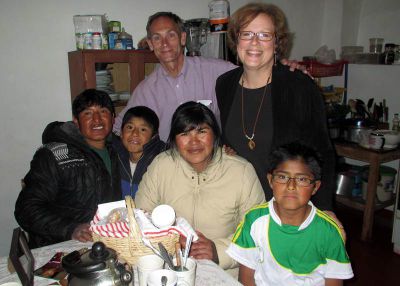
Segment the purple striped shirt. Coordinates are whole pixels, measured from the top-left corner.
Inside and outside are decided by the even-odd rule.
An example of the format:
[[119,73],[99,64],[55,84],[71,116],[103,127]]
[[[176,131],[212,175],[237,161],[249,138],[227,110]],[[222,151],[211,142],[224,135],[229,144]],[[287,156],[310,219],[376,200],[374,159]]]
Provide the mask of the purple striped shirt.
[[119,135],[123,116],[128,109],[135,106],[142,105],[146,106],[154,110],[158,116],[160,121],[159,134],[161,139],[166,141],[169,134],[171,118],[178,105],[188,101],[201,101],[207,105],[214,113],[219,121],[219,113],[215,91],[215,87],[216,79],[222,74],[236,67],[232,63],[218,59],[198,57],[185,57],[184,64],[181,73],[176,77],[170,77],[160,64],[145,80],[144,80],[137,86],[129,100],[127,105],[119,114],[115,121],[113,131]]

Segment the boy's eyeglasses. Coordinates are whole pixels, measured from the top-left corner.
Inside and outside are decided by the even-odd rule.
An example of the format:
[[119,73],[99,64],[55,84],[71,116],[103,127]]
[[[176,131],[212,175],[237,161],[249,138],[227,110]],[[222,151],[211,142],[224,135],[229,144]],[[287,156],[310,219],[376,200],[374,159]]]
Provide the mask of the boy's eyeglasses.
[[317,181],[306,177],[290,177],[285,175],[277,174],[273,174],[272,176],[272,180],[277,183],[282,184],[287,184],[289,181],[293,179],[295,182],[297,186],[304,187],[308,187],[314,185],[315,181]]
[[270,41],[274,38],[275,34],[276,33],[266,32],[257,32],[257,33],[249,31],[242,31],[238,33],[240,39],[243,40],[251,40],[255,37],[253,36],[257,36],[258,40],[261,41],[265,42]]

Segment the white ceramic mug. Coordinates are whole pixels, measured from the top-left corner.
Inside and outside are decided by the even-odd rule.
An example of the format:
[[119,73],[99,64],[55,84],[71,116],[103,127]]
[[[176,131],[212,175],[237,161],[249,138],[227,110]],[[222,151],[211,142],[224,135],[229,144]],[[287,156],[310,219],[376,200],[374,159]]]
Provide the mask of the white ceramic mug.
[[[197,265],[196,261],[194,259],[189,257],[187,260],[186,265],[187,271],[184,271],[174,270],[178,278],[178,286],[195,286],[196,271]],[[176,265],[176,258],[174,258],[174,265]]]
[[373,149],[382,149],[385,143],[385,138],[383,134],[375,133],[370,133],[369,140],[369,147]]
[[146,286],[147,284],[147,279],[149,274],[153,271],[158,270],[163,268],[164,263],[163,259],[162,259],[156,255],[145,255],[147,256],[140,257],[138,260],[137,264],[138,274],[139,286]]
[[162,284],[161,280],[164,275],[167,278],[165,286],[176,286],[178,278],[175,272],[171,270],[166,269],[162,269],[160,270],[156,270],[149,273],[147,281],[147,286],[161,286]]

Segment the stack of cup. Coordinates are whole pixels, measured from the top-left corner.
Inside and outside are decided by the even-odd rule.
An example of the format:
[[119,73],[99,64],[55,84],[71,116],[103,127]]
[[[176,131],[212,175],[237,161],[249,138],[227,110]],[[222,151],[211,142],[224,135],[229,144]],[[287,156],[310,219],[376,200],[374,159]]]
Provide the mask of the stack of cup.
[[384,39],[382,38],[371,38],[369,39],[370,43],[370,50],[369,48],[370,53],[378,54],[382,53],[383,43]]

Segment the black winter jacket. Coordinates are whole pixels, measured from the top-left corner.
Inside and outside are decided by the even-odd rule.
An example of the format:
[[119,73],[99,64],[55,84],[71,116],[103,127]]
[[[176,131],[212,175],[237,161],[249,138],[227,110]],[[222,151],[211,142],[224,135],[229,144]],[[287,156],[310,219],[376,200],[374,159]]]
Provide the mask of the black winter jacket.
[[[319,209],[326,210],[331,210],[336,186],[335,173],[335,163],[336,159],[334,149],[329,138],[327,126],[327,118],[325,114],[325,108],[322,96],[317,87],[308,76],[299,71],[291,72],[289,68],[278,63],[273,69],[271,90],[272,98],[272,104],[273,132],[271,150],[283,144],[298,140],[315,148],[320,152],[324,161],[322,173],[322,182],[320,190],[313,196],[312,200]],[[244,69],[240,67],[221,75],[217,80],[216,87],[216,92],[220,114],[223,139],[223,143],[235,149],[235,142],[230,141],[230,138],[226,138],[225,128],[231,109],[232,102],[237,90],[239,81]],[[257,170],[257,174],[263,174],[259,178],[262,183],[268,201],[272,196],[272,191],[267,183],[266,174],[267,160],[265,160],[265,169],[261,170]],[[246,154],[237,154],[247,159]],[[257,152],[257,147],[254,151],[248,150],[248,152]],[[240,111],[238,111],[236,116],[241,116]]]
[[20,226],[29,233],[29,239],[30,247],[39,247],[71,239],[71,235],[78,224],[90,222],[95,214],[98,204],[114,201],[121,199],[120,178],[116,151],[112,150],[111,142],[106,144],[110,155],[112,168],[112,177],[108,172],[101,158],[87,145],[78,129],[73,122],[52,122],[46,128],[42,137],[44,145],[37,150],[31,162],[30,170],[24,179],[25,186],[20,193],[15,205],[15,217]]

